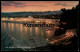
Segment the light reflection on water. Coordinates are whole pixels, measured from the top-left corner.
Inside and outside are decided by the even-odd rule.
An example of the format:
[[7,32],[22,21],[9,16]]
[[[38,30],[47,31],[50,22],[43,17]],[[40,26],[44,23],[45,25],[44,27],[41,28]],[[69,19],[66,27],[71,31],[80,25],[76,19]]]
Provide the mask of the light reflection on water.
[[[36,39],[36,37],[40,39],[40,38],[43,38],[46,42],[46,39],[50,37],[52,34],[53,36],[53,31],[46,31],[46,29],[42,27],[27,27],[22,25],[24,24],[14,23],[9,23],[5,22],[7,23],[3,22],[5,23],[1,23],[1,33],[6,33],[4,34],[8,33],[9,34],[17,40],[23,40],[23,41],[29,38],[31,37],[29,36],[35,37]],[[41,39],[41,40],[42,40],[43,39]],[[43,42],[44,42],[44,41],[43,40]],[[24,41],[24,43],[25,43],[25,42]]]
[[46,31],[44,27],[44,29],[42,29],[39,27],[26,27],[22,25],[24,24],[12,23],[1,23],[1,28],[6,32],[11,33],[9,34],[14,34],[15,36],[19,36],[24,37],[28,35],[29,37],[29,35],[36,36],[42,36],[42,37],[46,35],[47,37],[46,38],[50,36],[53,32],[51,31]]

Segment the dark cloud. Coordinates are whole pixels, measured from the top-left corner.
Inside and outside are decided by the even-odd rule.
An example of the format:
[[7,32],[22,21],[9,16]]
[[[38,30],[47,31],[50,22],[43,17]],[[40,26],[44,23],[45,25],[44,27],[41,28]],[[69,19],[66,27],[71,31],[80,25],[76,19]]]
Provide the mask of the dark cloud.
[[17,7],[23,7],[34,6],[43,7],[47,7],[49,6],[37,5],[24,5],[22,6],[14,6]]
[[67,6],[72,6],[74,5],[69,5],[65,3],[55,3],[55,5]]
[[21,5],[17,6],[19,5],[15,6],[16,7],[26,7],[26,5],[20,6]]
[[3,1],[2,0],[1,5],[8,6],[10,6],[21,7],[33,6],[43,7],[47,7],[48,6],[40,5],[25,5],[25,3],[13,1]]
[[1,5],[8,6],[16,6],[26,4],[24,3],[13,1],[3,1],[2,0]]

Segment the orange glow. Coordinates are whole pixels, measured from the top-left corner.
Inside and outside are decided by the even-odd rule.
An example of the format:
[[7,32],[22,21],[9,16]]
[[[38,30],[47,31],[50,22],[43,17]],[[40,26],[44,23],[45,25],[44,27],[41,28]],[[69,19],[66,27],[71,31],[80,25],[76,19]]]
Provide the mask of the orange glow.
[[47,38],[47,40],[48,40],[48,39]]
[[30,27],[30,35],[32,35],[32,27]]
[[[20,24],[20,29],[22,33],[23,27],[23,26],[24,25]],[[18,24],[18,26],[19,26],[19,25]]]
[[53,42],[49,42],[52,44],[53,44]]
[[41,21],[36,21],[38,23]]
[[12,22],[11,26],[13,32],[14,30],[14,24]]
[[1,20],[5,20],[5,18],[1,18]]
[[74,33],[72,31],[68,30],[67,31],[65,35],[70,36],[74,36]]
[[6,23],[4,23],[4,26],[6,32]]
[[8,23],[8,27],[10,30],[10,23]]
[[15,20],[12,18],[10,18],[10,20]]
[[1,20],[7,21],[5,20],[12,21],[18,22],[16,21],[21,22],[32,22],[41,23],[45,22],[47,24],[53,24],[54,21],[55,25],[57,23],[59,23],[54,20],[53,22],[53,19],[41,19],[37,18],[37,19],[32,17],[24,18],[8,18],[4,17],[6,18],[1,18]]
[[[79,3],[79,1],[8,1],[8,2],[12,2],[12,3],[7,3],[7,1],[1,1],[1,12],[21,12],[21,11],[55,11],[55,10],[59,10],[63,8],[70,9],[75,6]],[[14,2],[16,2],[16,3],[21,3],[21,4],[16,4]],[[56,5],[56,4],[60,3],[61,5]],[[5,3],[6,5],[3,4]],[[66,5],[63,5],[66,4]],[[8,5],[7,4],[8,4]],[[9,5],[10,4],[10,5]],[[67,6],[66,5],[67,5]]]
[[35,34],[38,35],[38,27],[35,27]]
[[60,28],[63,29],[65,28]]
[[1,18],[1,20],[8,20],[8,18],[3,18],[5,17]]

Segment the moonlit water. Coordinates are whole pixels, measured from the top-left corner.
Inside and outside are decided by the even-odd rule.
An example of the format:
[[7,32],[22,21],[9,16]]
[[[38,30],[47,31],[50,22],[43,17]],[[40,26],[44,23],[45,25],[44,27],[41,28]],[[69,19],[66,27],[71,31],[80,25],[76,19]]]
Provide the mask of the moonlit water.
[[[14,43],[15,45],[24,47],[25,45],[26,47],[32,47],[33,48],[47,45],[47,43],[48,41],[46,39],[49,38],[50,36],[53,35],[53,31],[46,31],[46,29],[42,27],[26,27],[23,24],[20,24],[20,23],[8,23],[8,22],[1,22],[1,35],[3,39],[3,37],[7,34],[9,34],[12,38],[15,38],[13,39],[16,42]],[[33,40],[30,39],[33,38]],[[5,38],[6,41],[6,38]],[[34,40],[34,42],[33,41]],[[34,42],[36,42],[34,43]],[[34,44],[36,44],[34,45]],[[8,41],[7,41],[8,42]],[[36,46],[35,46],[36,45]]]

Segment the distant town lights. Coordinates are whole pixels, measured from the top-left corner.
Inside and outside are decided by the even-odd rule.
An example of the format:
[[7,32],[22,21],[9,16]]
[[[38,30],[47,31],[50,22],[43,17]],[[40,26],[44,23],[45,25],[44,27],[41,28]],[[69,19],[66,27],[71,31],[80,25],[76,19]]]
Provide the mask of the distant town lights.
[[5,20],[4,16],[2,19],[1,17],[1,20]]
[[48,40],[48,39],[47,38],[47,40]]
[[37,21],[35,22],[39,22],[41,21]]
[[15,20],[12,18],[10,18],[10,20]]

